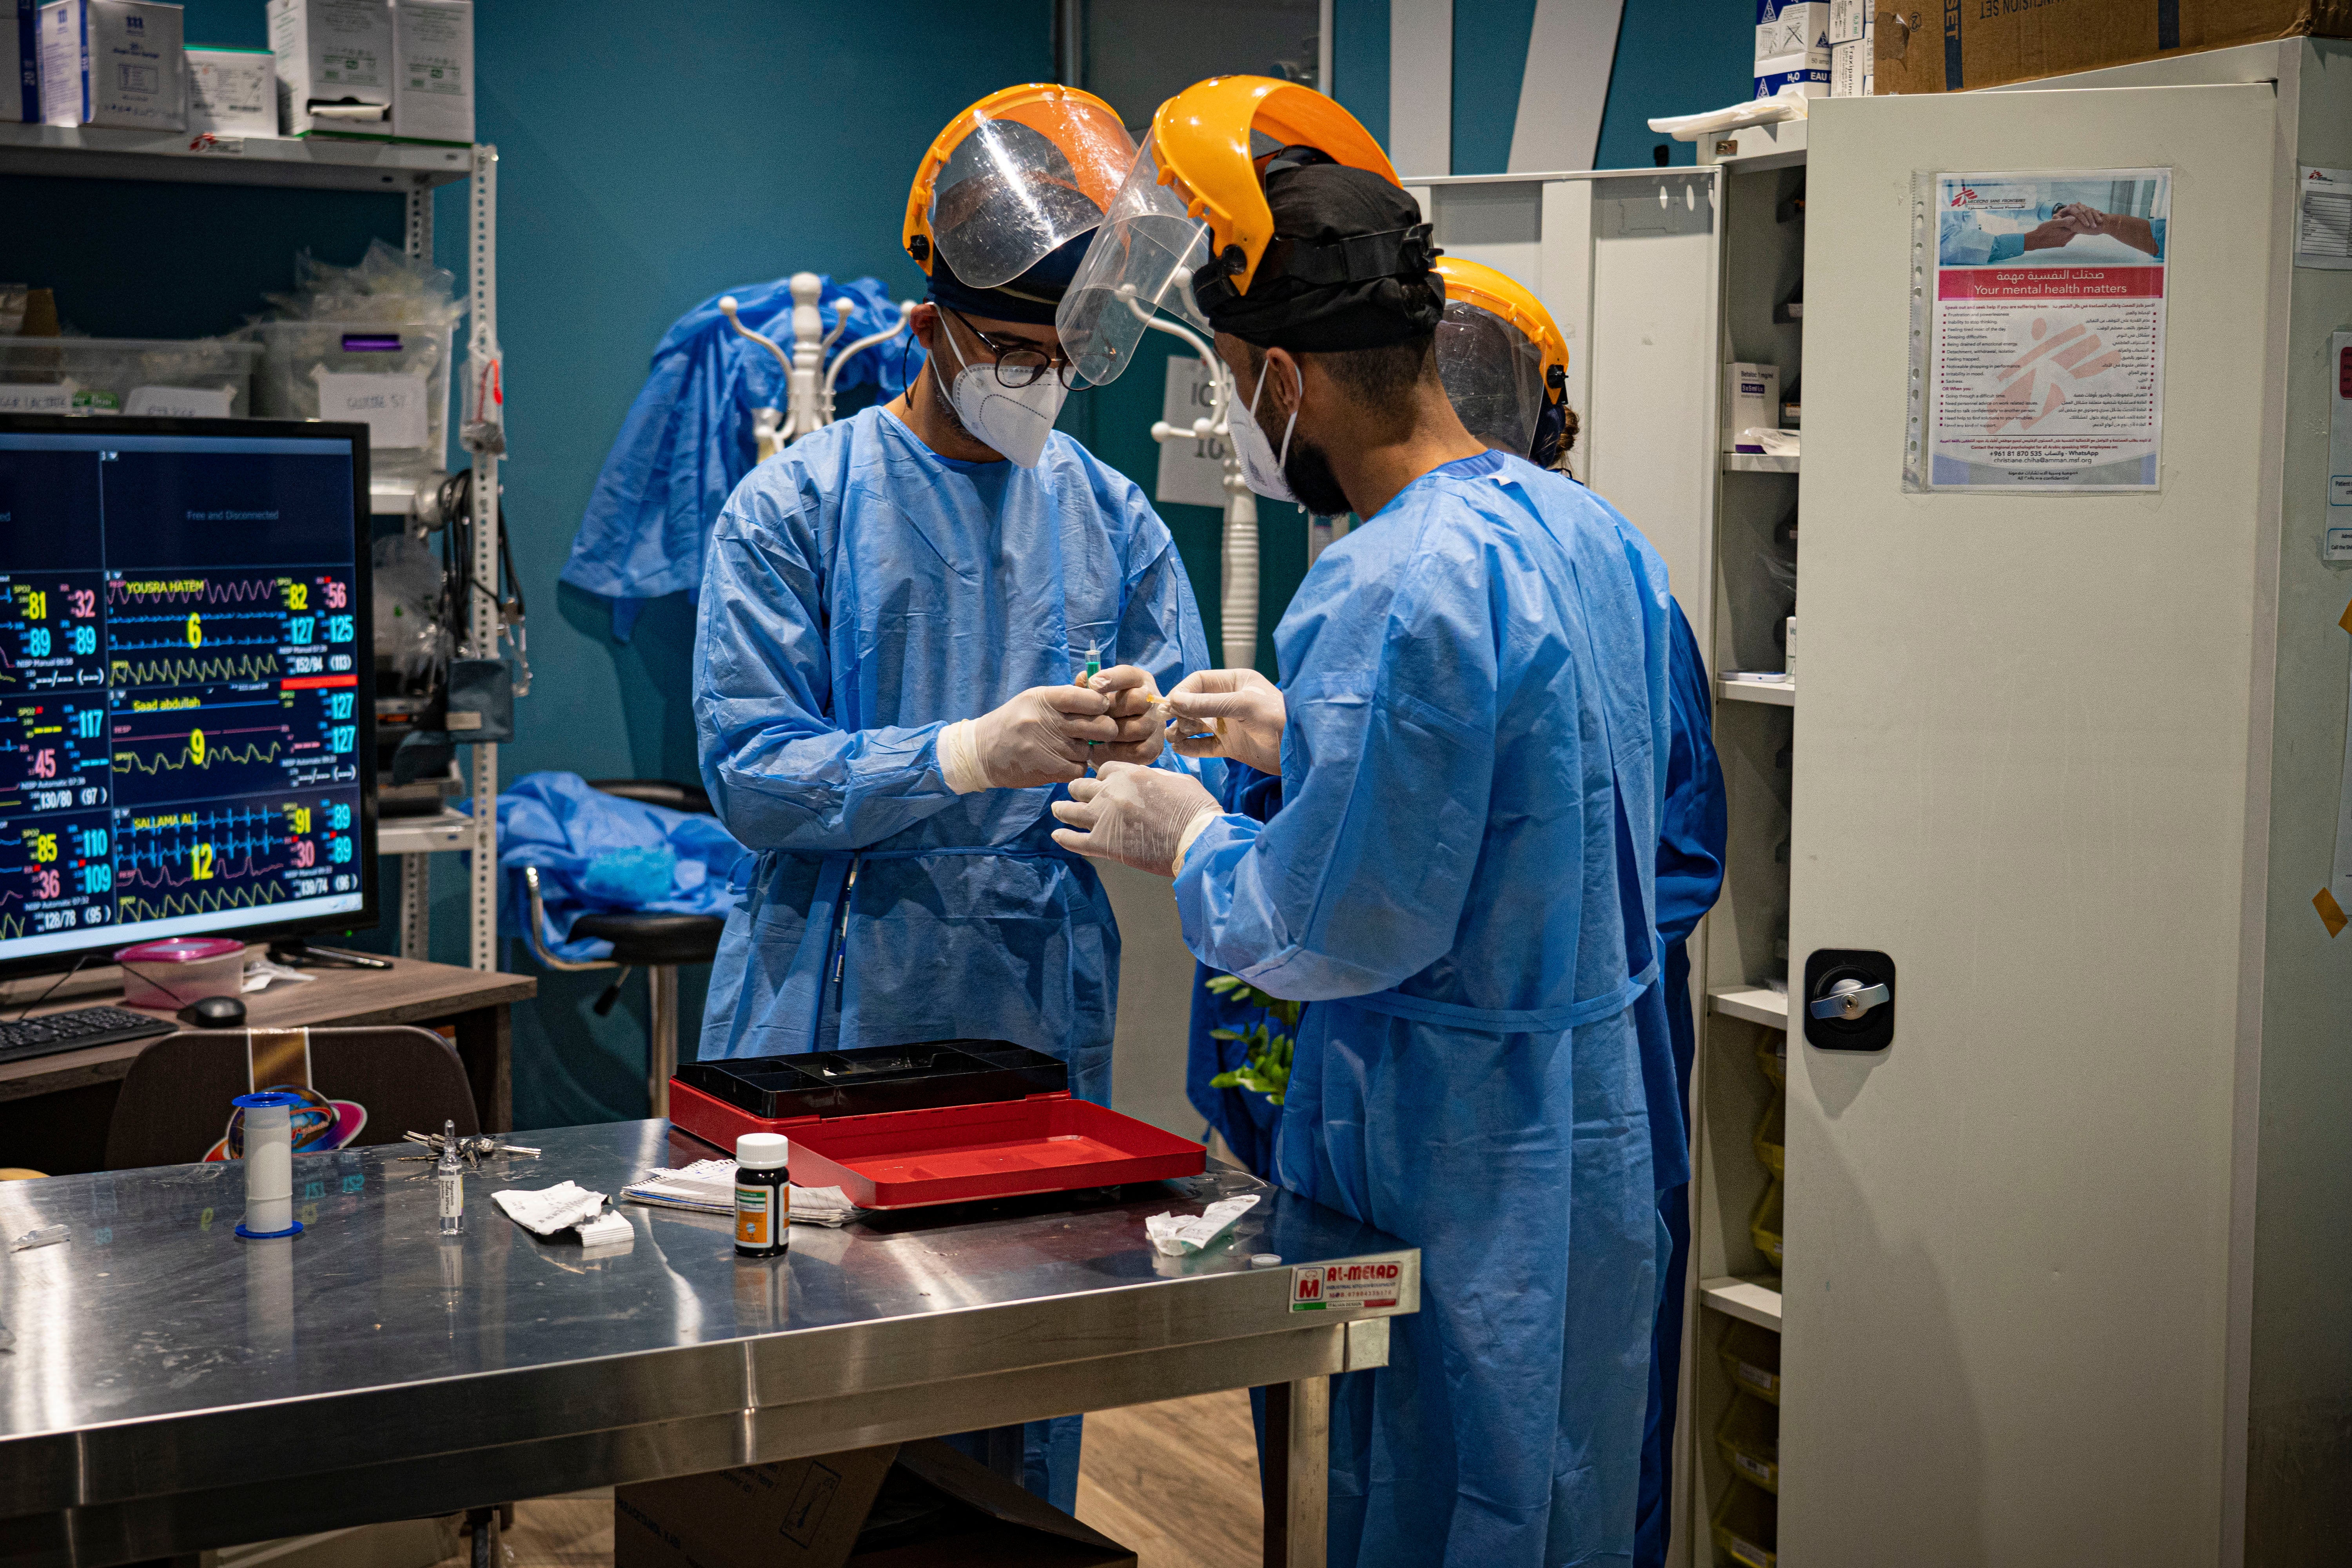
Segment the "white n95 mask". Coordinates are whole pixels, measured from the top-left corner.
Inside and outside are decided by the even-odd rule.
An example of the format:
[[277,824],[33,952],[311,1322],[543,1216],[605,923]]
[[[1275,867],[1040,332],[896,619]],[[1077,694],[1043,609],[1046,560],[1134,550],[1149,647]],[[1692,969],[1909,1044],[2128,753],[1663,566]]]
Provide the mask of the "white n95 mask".
[[[1262,394],[1271,358],[1262,361],[1261,374],[1248,408],[1234,405],[1228,409],[1228,429],[1249,489],[1265,499],[1297,504],[1283,472],[1297,413],[1296,403],[1286,426],[1281,449],[1277,455],[1255,418],[1255,408]],[[1303,396],[1303,373],[1300,378],[1300,392]]]
[[1035,468],[1068,392],[1050,370],[1026,387],[1006,387],[997,376],[994,366],[967,364],[944,318],[939,331],[959,363],[950,395],[957,416],[974,437],[1019,468]]

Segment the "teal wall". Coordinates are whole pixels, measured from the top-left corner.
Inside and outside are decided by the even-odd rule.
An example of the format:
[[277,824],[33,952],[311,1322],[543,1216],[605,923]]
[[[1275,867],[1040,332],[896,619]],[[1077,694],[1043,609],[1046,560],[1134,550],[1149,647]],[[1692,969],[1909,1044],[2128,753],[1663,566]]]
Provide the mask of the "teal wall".
[[[1693,163],[1696,147],[1656,135],[1646,127],[1648,118],[1723,106],[1748,97],[1752,89],[1753,0],[1624,0],[1595,167],[1651,167],[1655,145],[1667,143],[1674,163]],[[1455,0],[1454,16],[1453,170],[1457,175],[1507,171],[1537,0]],[[1390,0],[1335,0],[1333,93],[1384,144],[1388,134]]]

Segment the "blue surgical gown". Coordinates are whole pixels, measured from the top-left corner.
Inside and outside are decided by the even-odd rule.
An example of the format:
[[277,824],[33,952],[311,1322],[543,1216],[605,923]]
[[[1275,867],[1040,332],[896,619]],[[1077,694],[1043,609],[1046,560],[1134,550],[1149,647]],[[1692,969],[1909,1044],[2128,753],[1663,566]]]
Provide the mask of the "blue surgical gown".
[[1427,473],[1317,561],[1275,636],[1287,705],[1281,811],[1268,822],[1221,815],[1195,839],[1175,887],[1185,941],[1199,960],[1278,995],[1307,1001],[1275,1155],[1282,1184],[1423,1248],[1423,1311],[1394,1321],[1388,1368],[1339,1378],[1333,1390],[1329,1560],[1336,1564],[1553,1565],[1630,1558],[1657,1263],[1656,1209],[1639,999],[1659,978],[1653,870],[1668,745],[1669,598],[1663,564],[1605,503],[1566,479],[1492,452]]
[[[1724,777],[1714,748],[1708,674],[1694,635],[1677,605],[1673,620],[1670,695],[1673,726],[1656,877],[1658,923],[1665,952],[1662,992],[1672,1036],[1672,1080],[1677,1106],[1687,1107],[1695,1046],[1695,1022],[1690,994],[1686,940],[1717,900],[1722,881],[1727,825]],[[1670,1242],[1660,1282],[1660,1301],[1654,1338],[1636,1526],[1635,1568],[1663,1568],[1670,1541],[1674,1429],[1678,1393],[1689,1226],[1687,1186],[1680,1182],[1661,1191],[1658,1208]],[[1676,1150],[1653,1152],[1662,1170],[1672,1169],[1672,1156],[1679,1153],[1686,1184],[1688,1147],[1686,1133]]]
[[[653,352],[648,380],[634,402],[596,479],[561,580],[613,601],[613,637],[626,642],[644,602],[676,592],[698,593],[707,541],[720,509],[756,461],[754,410],[785,404],[784,372],[771,351],[735,331],[718,307],[719,299],[734,297],[742,324],[790,347],[793,305],[787,278],[712,295],[674,323]],[[845,286],[821,275],[819,312],[826,331],[840,326],[843,344],[883,330],[899,315],[879,281],[865,277]],[[924,362],[921,350],[905,337],[862,352],[842,368],[835,390],[843,395],[871,385],[883,399],[898,396]]]
[[1136,486],[1057,432],[1035,468],[941,458],[887,411],[874,407],[807,437],[749,475],[722,510],[708,553],[693,671],[702,778],[722,823],[754,856],[716,959],[699,1052],[707,1059],[960,1037],[1007,1038],[1061,1058],[1079,1097],[1108,1101],[1119,936],[1095,868],[1052,844],[1051,787],[951,794],[941,774],[936,742],[946,723],[983,714],[1028,687],[1070,680],[1087,647],[1150,670],[1164,689],[1207,662],[1204,635],[1172,538]]

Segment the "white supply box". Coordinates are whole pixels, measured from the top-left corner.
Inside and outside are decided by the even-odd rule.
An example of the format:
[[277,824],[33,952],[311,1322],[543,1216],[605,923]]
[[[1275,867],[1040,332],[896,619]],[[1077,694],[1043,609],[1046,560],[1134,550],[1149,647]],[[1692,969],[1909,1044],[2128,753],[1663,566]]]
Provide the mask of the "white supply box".
[[1804,57],[1807,67],[1827,69],[1831,19],[1829,0],[1759,0],[1754,54],[1757,75],[1766,74],[1766,63],[1797,56]]
[[397,0],[394,7],[394,58],[393,122],[400,141],[470,145],[474,138],[473,0]]
[[1872,52],[1874,44],[1871,39],[1832,45],[1832,67],[1830,74],[1830,97],[1847,98],[1870,96],[1874,89]]
[[37,30],[37,0],[0,0],[0,121],[38,123],[40,119]]
[[297,138],[318,134],[389,141],[394,132],[393,93],[394,47],[392,10],[386,0],[268,0],[269,36],[275,58],[279,133]]
[[58,0],[40,7],[38,24],[41,118],[46,124],[176,132],[186,129],[182,6],[152,0]]
[[1741,362],[1724,365],[1724,417],[1722,451],[1761,455],[1764,447],[1743,435],[1749,428],[1779,429],[1779,373],[1778,366]]
[[1874,0],[1829,0],[1828,43],[1833,49],[1837,45],[1862,41],[1871,27]]
[[275,63],[271,51],[225,47],[192,47],[185,50],[188,89],[187,130],[225,135],[272,137],[278,133]]

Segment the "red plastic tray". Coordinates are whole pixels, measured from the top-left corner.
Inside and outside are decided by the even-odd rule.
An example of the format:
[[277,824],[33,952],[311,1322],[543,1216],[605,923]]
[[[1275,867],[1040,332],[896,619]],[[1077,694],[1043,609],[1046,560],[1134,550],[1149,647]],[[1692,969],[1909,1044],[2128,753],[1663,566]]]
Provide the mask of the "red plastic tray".
[[670,1111],[674,1124],[730,1152],[737,1135],[752,1131],[778,1131],[791,1139],[790,1177],[796,1185],[837,1186],[860,1208],[893,1209],[1160,1180],[1199,1174],[1205,1169],[1205,1147],[1108,1109],[1060,1094],[1030,1096],[1025,1100],[852,1117],[764,1120],[673,1079]]

